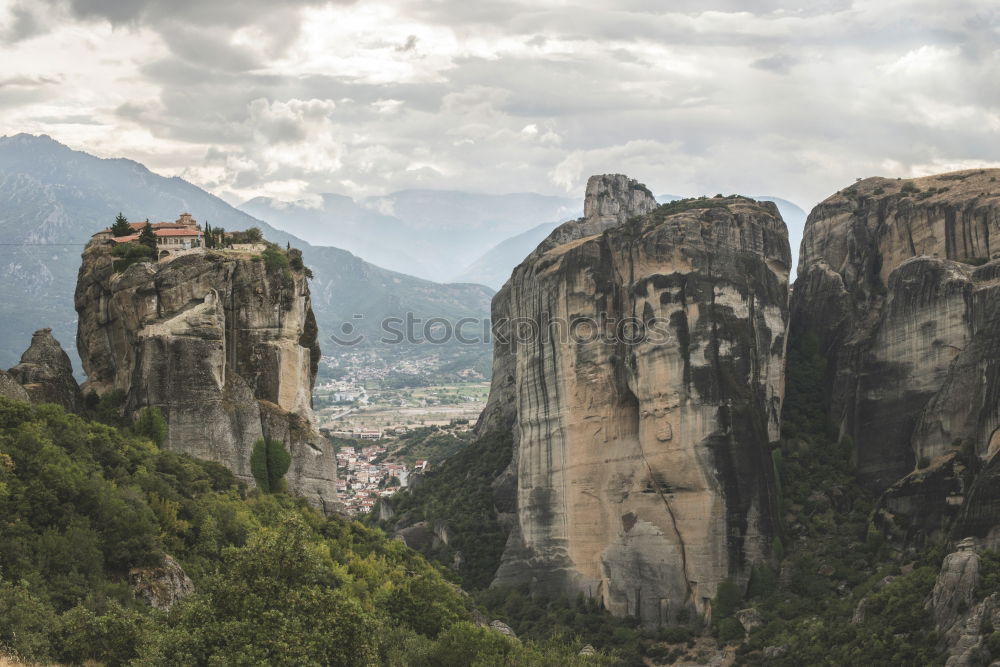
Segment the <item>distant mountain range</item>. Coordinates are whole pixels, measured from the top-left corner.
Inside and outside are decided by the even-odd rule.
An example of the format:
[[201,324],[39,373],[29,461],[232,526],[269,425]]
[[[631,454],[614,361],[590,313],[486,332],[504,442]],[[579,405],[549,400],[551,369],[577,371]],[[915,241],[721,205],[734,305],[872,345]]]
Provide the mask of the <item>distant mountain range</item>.
[[[514,268],[519,264],[563,221],[559,220],[540,224],[522,233],[507,239],[494,246],[459,273],[453,277],[456,282],[479,282],[497,290],[506,282]],[[662,195],[656,198],[660,204],[680,198],[674,195]],[[573,218],[583,215],[581,209]]]
[[456,282],[479,282],[497,290],[508,280],[513,269],[545,239],[560,223],[556,222],[544,223],[501,242],[482,255],[455,277]]
[[543,223],[559,223],[582,215],[582,200],[528,193],[493,195],[441,190],[407,190],[356,201],[343,195],[323,194],[315,201],[284,202],[264,197],[252,199],[238,208],[262,220],[281,220],[279,226],[311,243],[343,248],[381,266],[436,281],[453,281],[457,279],[489,284],[487,275],[476,273],[475,262],[492,247]]
[[179,178],[164,178],[129,159],[103,159],[71,149],[48,137],[22,134],[0,138],[0,313],[0,368],[15,365],[36,329],[48,326],[71,355],[77,372],[81,370],[75,351],[76,321],[73,296],[82,249],[94,231],[109,225],[120,210],[131,220],[175,220],[180,212],[191,212],[197,220],[233,231],[258,226],[268,240],[301,248],[316,278],[311,282],[314,310],[320,327],[321,345],[330,348],[329,336],[347,322],[370,338],[380,333],[381,319],[410,312],[420,318],[487,318],[493,290],[478,284],[440,284],[377,267],[340,248],[315,246],[231,206],[224,201]]
[[[500,242],[482,255],[459,273],[455,274],[452,279],[457,282],[478,282],[497,290],[507,281],[513,269],[531,253],[537,246],[562,221],[554,221],[540,224],[524,232]],[[795,204],[784,199],[768,196],[759,196],[754,199],[774,202],[778,207],[788,227],[794,260],[797,256],[806,217],[806,212]],[[682,198],[676,195],[664,194],[656,197],[657,202],[662,204]]]
[[[285,204],[264,197],[251,200],[238,209],[182,179],[162,177],[129,159],[103,159],[71,149],[48,137],[23,134],[0,138],[0,316],[0,368],[14,366],[36,328],[51,327],[80,370],[75,351],[76,316],[72,302],[80,253],[94,231],[108,225],[120,210],[132,220],[173,220],[184,210],[200,221],[231,230],[260,226],[268,240],[301,248],[316,277],[312,282],[313,303],[323,342],[330,349],[330,336],[346,322],[372,340],[381,334],[379,323],[385,318],[412,312],[418,319],[487,317],[492,293],[506,281],[512,271],[557,224],[581,214],[578,200],[527,193],[488,195],[449,191],[411,190],[355,201],[345,196],[323,195],[318,202]],[[796,205],[778,197],[760,196],[777,204],[789,228],[794,255],[797,251],[806,213]],[[410,265],[414,272],[455,281],[444,284],[390,269]],[[660,203],[678,198],[673,195],[659,195]]]

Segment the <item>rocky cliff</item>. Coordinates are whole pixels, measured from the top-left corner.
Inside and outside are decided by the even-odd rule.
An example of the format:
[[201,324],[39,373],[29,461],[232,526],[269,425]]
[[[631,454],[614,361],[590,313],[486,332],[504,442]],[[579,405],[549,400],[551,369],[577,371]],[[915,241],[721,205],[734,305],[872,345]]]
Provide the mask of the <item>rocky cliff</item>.
[[1000,261],[1000,212],[1000,170],[969,170],[909,180],[869,178],[842,190],[815,207],[808,219],[801,248],[799,275],[793,294],[790,344],[796,345],[807,336],[815,339],[828,358],[829,417],[836,429],[853,440],[857,468],[874,490],[891,488],[882,505],[887,520],[902,514],[935,530],[946,527],[963,508],[973,475],[1000,447]]
[[512,429],[516,441],[511,467],[496,483],[497,508],[509,518],[512,529],[496,582],[530,584],[535,590],[595,596],[617,615],[634,614],[648,624],[675,620],[681,612],[707,614],[720,581],[746,583],[751,564],[767,558],[774,527],[774,480],[769,446],[777,439],[783,388],[783,366],[790,256],[785,226],[774,205],[737,197],[678,201],[658,208],[646,187],[620,175],[592,177],[588,184],[584,218],[560,226],[515,271],[493,302],[495,337],[493,388],[478,430]]
[[74,300],[79,317],[77,345],[88,378],[85,389],[102,393],[121,391],[126,415],[148,406],[160,408],[170,427],[166,447],[222,463],[251,484],[250,458],[253,444],[262,437],[282,441],[293,456],[287,477],[291,491],[328,510],[335,505],[336,463],[330,445],[312,425],[311,394],[319,351],[305,272],[265,262],[261,257],[212,251],[183,255],[166,262],[133,264],[120,273],[115,271],[109,242],[92,243],[84,253]]
[[970,667],[995,664],[999,656],[991,655],[990,646],[996,647],[991,640],[995,628],[1000,626],[1000,594],[994,592],[983,596],[981,559],[975,539],[967,538],[959,542],[955,551],[945,557],[933,588],[925,603],[925,608],[932,617],[935,629],[940,639],[940,646],[946,657],[944,664],[948,667]]
[[[0,377],[0,385],[10,385],[6,380],[12,379],[22,387],[27,400],[37,403],[54,403],[60,405],[70,412],[78,412],[83,408],[82,394],[73,374],[72,364],[67,354],[53,336],[50,328],[34,331],[29,348],[22,355],[19,364],[10,369],[6,378]],[[12,385],[7,391],[11,398],[23,398]]]

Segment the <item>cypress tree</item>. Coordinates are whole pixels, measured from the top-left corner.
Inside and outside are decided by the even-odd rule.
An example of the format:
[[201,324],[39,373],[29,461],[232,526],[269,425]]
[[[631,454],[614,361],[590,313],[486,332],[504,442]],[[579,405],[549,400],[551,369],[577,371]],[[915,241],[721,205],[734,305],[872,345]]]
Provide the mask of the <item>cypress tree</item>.
[[139,235],[139,243],[151,249],[155,253],[157,245],[156,237],[151,224],[147,220]]
[[282,442],[268,439],[258,439],[254,445],[251,456],[251,471],[260,490],[265,493],[272,493],[284,490],[283,479],[290,466],[291,456],[284,446]]
[[120,211],[111,227],[112,236],[119,237],[130,235],[132,232],[131,228],[127,219]]

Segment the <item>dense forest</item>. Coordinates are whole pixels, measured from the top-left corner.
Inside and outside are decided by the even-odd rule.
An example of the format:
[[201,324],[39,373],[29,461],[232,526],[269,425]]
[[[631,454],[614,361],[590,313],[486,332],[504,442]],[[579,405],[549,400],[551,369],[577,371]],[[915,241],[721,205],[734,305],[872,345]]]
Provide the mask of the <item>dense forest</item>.
[[[249,491],[221,466],[159,449],[150,435],[160,427],[155,416],[125,429],[72,415],[53,405],[31,405],[0,398],[0,652],[0,656],[29,663],[137,665],[528,665],[605,664],[604,656],[579,657],[582,645],[572,640],[521,642],[473,622],[482,618],[473,601],[416,552],[374,530],[341,518],[326,518],[300,500],[281,493]],[[162,568],[168,555],[181,565],[194,584],[194,592],[165,610],[155,608],[135,595],[129,576]]]

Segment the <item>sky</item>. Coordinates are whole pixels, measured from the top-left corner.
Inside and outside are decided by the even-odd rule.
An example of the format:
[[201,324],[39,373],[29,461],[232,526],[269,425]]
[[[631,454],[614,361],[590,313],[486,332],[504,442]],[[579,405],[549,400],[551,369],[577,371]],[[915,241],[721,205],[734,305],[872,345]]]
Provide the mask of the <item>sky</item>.
[[904,177],[1000,163],[1000,4],[993,0],[833,0],[793,3],[776,0],[531,0],[389,0],[342,2],[243,0],[0,0],[0,134],[44,133],[77,149],[105,157],[129,157],[162,174],[181,176],[235,204],[256,196],[306,200],[326,191],[358,197],[409,188],[455,189],[491,193],[523,191],[579,196],[590,173],[626,173],[661,193],[688,195],[734,192],[785,197],[807,208],[862,176]]

